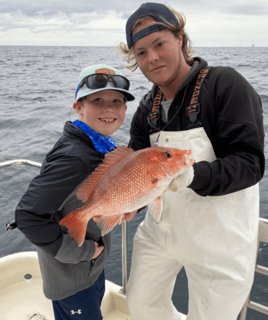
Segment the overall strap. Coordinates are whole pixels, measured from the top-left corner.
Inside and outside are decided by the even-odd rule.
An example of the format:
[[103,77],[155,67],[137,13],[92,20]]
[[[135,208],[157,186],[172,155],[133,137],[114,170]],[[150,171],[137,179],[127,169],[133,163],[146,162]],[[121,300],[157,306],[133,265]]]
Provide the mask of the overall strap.
[[[187,127],[187,129],[190,129],[202,126],[201,122],[197,122],[197,115],[199,114],[200,110],[199,97],[202,84],[206,77],[210,69],[209,67],[204,67],[206,68],[201,69],[196,82],[192,96],[190,104],[186,109],[186,115],[189,117],[190,123]],[[154,99],[152,108],[148,115],[148,123],[158,131],[161,131],[157,127],[157,123],[161,116],[160,111],[160,106],[163,99],[163,94],[160,89],[159,89]],[[183,104],[188,85],[187,86],[182,102]],[[181,105],[177,112],[181,109],[182,105]],[[168,124],[173,120],[172,119]]]
[[197,128],[202,126],[201,122],[197,122],[197,117],[200,112],[200,107],[199,98],[201,90],[201,87],[210,69],[211,68],[207,67],[205,68],[200,70],[200,72],[197,78],[196,85],[195,85],[190,104],[186,109],[186,115],[189,117],[190,123],[187,127],[187,129]]
[[161,115],[160,114],[160,106],[163,98],[163,94],[160,89],[159,89],[154,99],[153,104],[152,110],[150,112],[148,116],[149,117],[149,121],[155,126],[157,125],[157,122]]

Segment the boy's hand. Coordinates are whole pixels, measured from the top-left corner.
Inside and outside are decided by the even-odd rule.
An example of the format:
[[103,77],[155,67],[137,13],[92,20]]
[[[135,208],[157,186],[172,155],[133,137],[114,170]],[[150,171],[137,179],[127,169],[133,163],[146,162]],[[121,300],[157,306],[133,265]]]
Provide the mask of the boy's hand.
[[90,259],[92,260],[96,259],[103,251],[104,250],[104,246],[99,246],[97,242],[94,241],[95,247],[95,252],[92,258]]

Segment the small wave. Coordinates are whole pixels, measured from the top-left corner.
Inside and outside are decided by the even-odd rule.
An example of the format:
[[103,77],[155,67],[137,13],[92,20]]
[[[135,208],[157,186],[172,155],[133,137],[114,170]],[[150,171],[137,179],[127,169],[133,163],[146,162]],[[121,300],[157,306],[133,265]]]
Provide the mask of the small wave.
[[266,95],[260,95],[260,97],[263,103],[264,102],[268,102],[268,96]]
[[[43,58],[46,59],[46,58],[50,59],[54,59],[56,57],[53,55],[43,55]],[[64,56],[63,58],[65,58]]]
[[44,93],[45,95],[50,94],[55,94],[53,93],[58,94],[65,94],[65,91],[61,89],[50,89],[48,90],[44,90]]
[[35,101],[44,102],[47,100],[45,98],[41,97],[38,97],[34,98],[31,100],[37,102]]
[[230,58],[226,56],[221,58],[223,59],[221,60],[230,60]]
[[[265,114],[267,118],[268,114],[268,96],[266,95],[260,95],[261,100],[263,109],[264,116]],[[266,135],[267,133],[268,131],[266,131]]]
[[252,67],[248,64],[241,64],[237,65],[237,68],[250,68]]
[[140,86],[134,89],[133,90],[133,91],[142,90],[149,90],[147,88],[143,86]]

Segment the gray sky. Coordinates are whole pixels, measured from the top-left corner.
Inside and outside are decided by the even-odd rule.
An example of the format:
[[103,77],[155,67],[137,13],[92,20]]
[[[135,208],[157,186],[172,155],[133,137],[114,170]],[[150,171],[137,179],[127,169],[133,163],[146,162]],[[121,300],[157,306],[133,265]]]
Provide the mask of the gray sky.
[[[125,26],[127,18],[145,1],[111,0],[48,0],[44,1],[30,0],[0,0],[0,45],[17,45],[96,46],[115,46],[121,41],[125,41]],[[164,2],[155,0],[155,2],[166,3],[186,16],[186,30],[194,46],[253,46],[268,47],[268,0],[227,0],[218,2],[217,0],[171,0]]]

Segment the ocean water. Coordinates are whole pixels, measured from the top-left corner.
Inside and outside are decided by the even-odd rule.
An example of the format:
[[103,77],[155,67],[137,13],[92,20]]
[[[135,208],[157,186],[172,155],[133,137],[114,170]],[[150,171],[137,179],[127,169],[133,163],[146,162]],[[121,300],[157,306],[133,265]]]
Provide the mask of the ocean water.
[[[0,162],[15,159],[28,159],[38,162],[42,162],[46,154],[61,135],[65,121],[69,120],[73,121],[77,118],[72,109],[78,74],[84,67],[95,64],[106,63],[120,70],[131,82],[130,90],[136,96],[136,100],[128,103],[128,108],[124,125],[113,135],[119,144],[127,145],[129,137],[129,128],[131,119],[142,96],[151,88],[151,84],[143,76],[139,70],[132,73],[125,67],[126,61],[122,59],[113,47],[56,47],[0,46],[0,135],[1,139],[0,148],[1,153]],[[268,63],[267,58],[268,48],[247,48],[243,47],[231,48],[214,48],[195,48],[196,55],[203,57],[211,65],[231,66],[243,75],[252,85],[261,97],[264,113],[266,159],[268,159]],[[0,217],[0,258],[9,254],[25,251],[34,251],[35,247],[16,229],[10,232],[5,232],[5,223],[14,220],[14,211],[19,200],[27,188],[29,183],[39,172],[39,168],[27,166],[13,166],[0,169]],[[112,231],[112,248],[106,268],[106,278],[121,285],[121,231],[119,226]],[[183,270],[179,275],[176,283],[173,298],[174,303],[178,310],[187,314],[188,302],[187,280]],[[256,276],[252,293],[252,300],[268,305],[268,280],[263,276]],[[264,177],[260,183],[260,216],[268,219],[268,170],[266,170]],[[132,246],[132,240],[138,225],[144,218],[145,210],[134,217],[128,225],[128,269],[130,269]],[[258,263],[268,267],[268,246],[263,244],[260,249]],[[268,316],[263,316],[253,311],[249,311],[247,320],[267,320]]]

